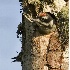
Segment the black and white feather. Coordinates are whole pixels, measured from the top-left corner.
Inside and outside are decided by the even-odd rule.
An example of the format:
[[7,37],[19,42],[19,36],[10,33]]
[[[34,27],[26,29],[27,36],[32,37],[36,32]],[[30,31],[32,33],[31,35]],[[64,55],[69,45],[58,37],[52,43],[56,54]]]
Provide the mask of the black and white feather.
[[46,34],[50,33],[54,31],[56,31],[56,17],[48,12],[46,14],[48,15],[40,17],[39,17],[36,19],[32,19],[34,25],[34,22],[38,27],[39,32],[42,34]]

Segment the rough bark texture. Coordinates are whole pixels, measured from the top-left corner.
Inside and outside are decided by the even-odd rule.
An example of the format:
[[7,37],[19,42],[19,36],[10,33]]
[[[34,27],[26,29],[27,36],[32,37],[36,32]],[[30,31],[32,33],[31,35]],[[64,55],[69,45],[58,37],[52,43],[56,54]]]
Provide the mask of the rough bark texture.
[[[44,70],[44,66],[46,63],[46,59],[47,47],[49,43],[49,39],[51,34],[49,35],[45,35],[43,36],[36,31],[37,30],[33,28],[32,23],[31,23],[26,19],[28,18],[25,18],[25,22],[26,24],[25,25],[26,33],[25,46],[23,48],[23,69],[26,70]],[[24,42],[24,39],[23,40]]]
[[22,66],[22,70],[68,70],[68,48],[67,50],[68,46],[64,46],[66,47],[66,51],[62,51],[61,47],[61,43],[59,41],[58,36],[58,32],[56,31],[57,32],[53,32],[47,35],[43,35],[39,33],[36,29],[34,29],[32,24],[34,23],[31,23],[25,16],[24,20],[25,18],[25,31],[27,32],[23,33],[26,35],[25,40],[23,37],[23,41],[25,41],[24,45],[21,46],[23,46],[22,50],[23,48],[23,56],[22,60],[23,62]]
[[[22,0],[24,12],[24,14],[22,14],[23,31],[22,36],[22,54],[23,52],[22,59],[22,70],[68,70],[69,63],[68,65],[69,60],[67,59],[69,59],[68,52],[69,52],[68,49],[68,47],[69,49],[68,44],[63,46],[65,46],[65,51],[62,50],[62,46],[63,47],[60,41],[59,40],[59,35],[57,31],[57,30],[54,32],[49,33],[48,35],[46,34],[44,35],[39,33],[37,28],[34,27],[34,23],[33,23],[29,20],[32,18],[36,18],[36,13],[39,13],[38,7],[36,3],[34,4],[36,4],[33,8],[32,5],[33,5],[32,1],[38,1],[39,4],[41,2],[38,0],[28,0],[29,4],[28,5],[27,0]],[[46,12],[50,11],[51,13],[54,12],[60,11],[63,6],[65,6],[66,2],[64,0],[56,0],[56,1],[54,0],[54,5],[56,6],[52,6],[53,8],[54,9],[50,8],[49,7],[51,6],[44,3],[44,6],[43,11]],[[63,2],[63,5],[61,6],[60,7],[61,1]],[[59,1],[60,1],[60,3],[59,5]],[[35,8],[36,12],[34,10]]]

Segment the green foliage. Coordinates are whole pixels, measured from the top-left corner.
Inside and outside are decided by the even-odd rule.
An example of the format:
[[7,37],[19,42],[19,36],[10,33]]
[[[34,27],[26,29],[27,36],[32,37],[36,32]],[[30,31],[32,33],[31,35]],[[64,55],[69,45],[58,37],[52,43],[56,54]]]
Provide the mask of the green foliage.
[[61,44],[67,44],[69,40],[69,16],[68,18],[69,14],[69,11],[68,6],[66,6],[62,8],[61,12],[57,13],[59,14],[57,15],[59,20],[58,21],[58,30],[61,42],[63,43]]

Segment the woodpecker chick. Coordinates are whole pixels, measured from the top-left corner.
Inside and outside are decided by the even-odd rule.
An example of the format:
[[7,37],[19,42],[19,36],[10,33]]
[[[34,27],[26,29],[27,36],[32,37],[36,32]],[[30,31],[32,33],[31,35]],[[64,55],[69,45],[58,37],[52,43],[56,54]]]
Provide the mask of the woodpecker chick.
[[35,22],[38,27],[38,31],[42,34],[48,34],[54,31],[56,31],[56,27],[55,23],[56,23],[53,17],[55,16],[52,17],[52,14],[51,16],[49,12],[40,12],[37,18],[38,19],[34,19],[33,18],[34,24]]
[[40,12],[38,17],[51,20],[53,19],[56,23],[57,21],[57,19],[54,14],[52,14],[49,12]]

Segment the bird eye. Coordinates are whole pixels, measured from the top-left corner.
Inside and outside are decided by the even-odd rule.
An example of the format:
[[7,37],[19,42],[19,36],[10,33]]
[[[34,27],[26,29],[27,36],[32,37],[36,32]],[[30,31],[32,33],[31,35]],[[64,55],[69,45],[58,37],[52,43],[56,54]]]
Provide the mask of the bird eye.
[[44,21],[44,18],[41,18],[41,21]]

